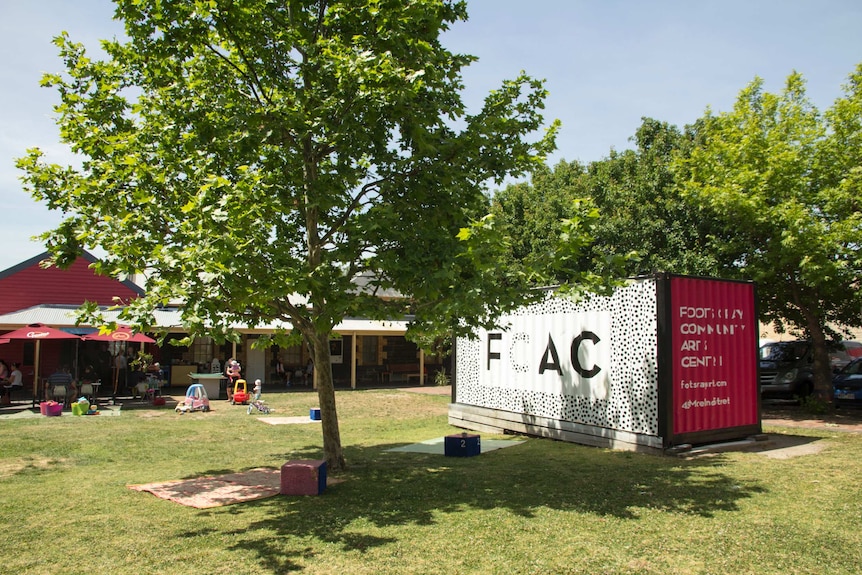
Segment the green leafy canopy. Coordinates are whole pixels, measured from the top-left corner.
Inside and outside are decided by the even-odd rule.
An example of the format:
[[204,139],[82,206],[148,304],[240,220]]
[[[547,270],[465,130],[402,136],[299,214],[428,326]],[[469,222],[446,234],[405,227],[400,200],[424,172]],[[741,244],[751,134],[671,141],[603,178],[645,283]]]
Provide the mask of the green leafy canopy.
[[[179,298],[185,302],[185,319],[194,330],[238,320],[252,324],[276,318],[331,327],[347,314],[377,316],[402,311],[416,311],[418,323],[441,317],[434,302],[458,296],[464,286],[483,279],[456,234],[486,213],[485,183],[532,170],[553,147],[555,124],[532,143],[525,136],[542,128],[543,85],[523,74],[489,95],[480,113],[468,115],[460,98],[460,71],[474,58],[449,52],[439,44],[438,33],[467,15],[464,3],[425,0],[412,2],[118,1],[116,15],[126,23],[127,42],[106,41],[107,61],[89,60],[83,47],[63,35],[56,39],[66,64],[66,75],[47,75],[44,84],[58,89],[62,102],[57,108],[62,140],[84,159],[80,169],[41,163],[37,149],[19,161],[29,191],[68,217],[45,238],[60,264],[68,263],[82,247],[101,247],[108,253],[99,270],[115,276],[147,272],[149,302],[162,303]],[[415,301],[387,306],[352,289],[351,280],[365,275],[371,288],[397,290]],[[484,292],[496,284],[483,281],[472,287]],[[315,304],[312,317],[299,301]],[[147,316],[131,318],[146,324]]]
[[[329,366],[327,341],[333,327],[346,316],[388,318],[411,312],[416,332],[438,332],[484,322],[529,296],[523,274],[494,262],[501,236],[487,219],[487,184],[532,172],[553,148],[557,122],[543,129],[544,84],[523,73],[489,94],[478,113],[469,114],[461,100],[461,70],[475,58],[447,51],[439,41],[440,32],[467,17],[466,3],[448,0],[116,0],[116,17],[124,22],[127,39],[103,42],[106,60],[90,60],[83,46],[62,34],[56,41],[65,63],[65,73],[45,76],[44,84],[57,90],[61,99],[56,109],[61,138],[82,160],[76,168],[46,163],[37,148],[18,161],[26,187],[35,198],[64,213],[63,223],[43,237],[59,266],[70,264],[82,248],[101,248],[106,254],[97,271],[116,277],[146,273],[147,295],[123,309],[123,320],[139,326],[152,325],[155,306],[181,299],[184,325],[194,334],[234,337],[231,324],[259,325],[274,320],[288,320],[307,343],[317,366]],[[327,459],[337,469],[342,463],[329,369],[318,369]],[[376,295],[393,289],[405,297],[385,300]],[[459,239],[460,229],[484,230]]]
[[835,328],[862,325],[862,298],[859,281],[862,264],[862,209],[859,174],[862,163],[862,68],[860,64],[845,87],[845,94],[823,115],[806,98],[804,79],[797,73],[790,75],[781,94],[764,93],[761,79],[757,79],[741,92],[732,111],[716,115],[708,114],[703,120],[703,140],[681,167],[689,173],[684,190],[693,201],[703,204],[720,223],[721,232],[712,237],[710,247],[729,270],[758,283],[762,318],[811,337],[815,345],[815,387],[825,397],[831,393],[827,339],[837,335]]

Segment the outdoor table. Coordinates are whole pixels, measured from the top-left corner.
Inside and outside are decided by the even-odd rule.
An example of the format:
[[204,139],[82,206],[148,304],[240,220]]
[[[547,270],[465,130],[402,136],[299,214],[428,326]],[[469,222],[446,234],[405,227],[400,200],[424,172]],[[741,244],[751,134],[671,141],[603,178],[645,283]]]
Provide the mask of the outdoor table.
[[189,376],[195,383],[199,383],[203,385],[209,399],[227,399],[227,389],[226,385],[227,378],[223,374],[217,373],[190,373]]

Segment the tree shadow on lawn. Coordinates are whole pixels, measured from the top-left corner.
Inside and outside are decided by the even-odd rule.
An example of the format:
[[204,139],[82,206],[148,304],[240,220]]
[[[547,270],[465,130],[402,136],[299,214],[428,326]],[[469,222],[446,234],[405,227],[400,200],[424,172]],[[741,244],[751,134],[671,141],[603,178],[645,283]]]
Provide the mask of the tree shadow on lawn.
[[[535,517],[539,509],[546,509],[638,520],[645,509],[709,517],[720,511],[737,511],[739,501],[767,490],[756,481],[745,482],[721,472],[725,459],[721,456],[705,459],[687,460],[634,453],[610,451],[547,440],[532,439],[523,444],[468,458],[416,453],[393,453],[386,450],[400,445],[345,448],[349,469],[339,477],[345,481],[329,487],[321,497],[281,497],[261,500],[246,505],[267,506],[268,518],[252,523],[237,536],[237,549],[253,549],[275,570],[299,568],[286,553],[283,538],[315,539],[340,545],[342,549],[360,551],[398,541],[394,538],[357,534],[356,520],[382,528],[404,525],[434,525],[437,514],[499,509],[527,518]],[[308,447],[307,458],[320,458],[319,448]],[[304,549],[294,555],[314,556],[313,549]],[[243,513],[244,504],[231,507],[230,513]],[[296,450],[289,456],[298,459]]]

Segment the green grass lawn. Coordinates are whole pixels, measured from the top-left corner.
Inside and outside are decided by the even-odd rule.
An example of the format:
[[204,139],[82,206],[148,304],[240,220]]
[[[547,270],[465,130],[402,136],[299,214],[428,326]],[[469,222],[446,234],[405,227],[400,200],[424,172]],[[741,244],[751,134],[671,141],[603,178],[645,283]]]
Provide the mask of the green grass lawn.
[[[808,435],[828,444],[819,454],[776,460],[757,453],[727,453],[689,460],[611,451],[540,439],[468,459],[385,451],[389,448],[454,433],[445,416],[449,398],[389,390],[337,392],[342,439],[350,469],[320,497],[276,497],[205,510],[189,508],[126,488],[127,484],[163,481],[263,467],[280,467],[286,460],[322,457],[319,424],[269,426],[246,414],[245,408],[217,400],[214,412],[179,415],[168,409],[125,410],[120,417],[61,417],[0,421],[0,524],[3,534],[0,567],[2,573],[219,574],[327,573],[340,574],[584,573],[753,574],[854,574],[862,573],[862,434],[766,429]],[[305,415],[317,403],[314,393],[265,395],[276,416]]]

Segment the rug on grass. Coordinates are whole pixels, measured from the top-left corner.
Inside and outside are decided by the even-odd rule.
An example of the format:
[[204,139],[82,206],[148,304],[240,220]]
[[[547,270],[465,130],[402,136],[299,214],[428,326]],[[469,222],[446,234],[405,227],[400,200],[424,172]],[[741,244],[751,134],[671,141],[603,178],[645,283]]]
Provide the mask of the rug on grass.
[[[386,451],[393,452],[411,452],[444,455],[445,440],[444,436],[419,443],[392,448]],[[480,444],[481,454],[499,449],[514,446],[525,443],[525,440],[505,440],[481,439]]]
[[258,468],[247,471],[217,476],[207,476],[190,479],[126,486],[136,491],[149,492],[160,498],[172,501],[183,505],[201,509],[210,508],[269,497],[279,494],[281,477],[280,469]]

